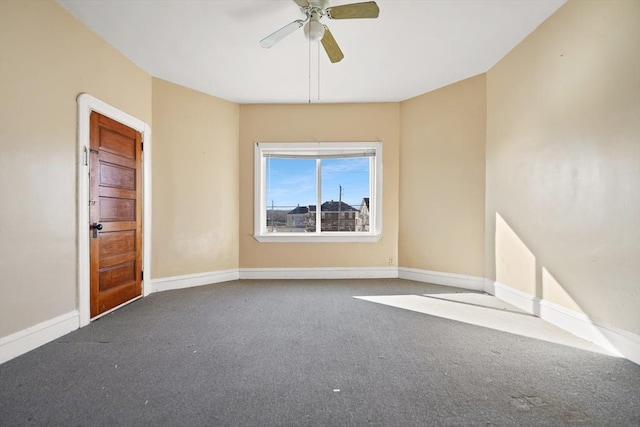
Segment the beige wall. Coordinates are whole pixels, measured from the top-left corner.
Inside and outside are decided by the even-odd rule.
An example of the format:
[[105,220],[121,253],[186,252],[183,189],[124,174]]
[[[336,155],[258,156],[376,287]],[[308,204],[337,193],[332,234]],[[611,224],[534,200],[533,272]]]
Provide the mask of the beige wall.
[[[153,197],[152,274],[153,278],[237,268],[387,266],[390,256],[406,267],[496,278],[506,284],[640,335],[640,191],[640,3],[636,1],[570,1],[484,76],[475,77],[401,103],[321,105],[238,105],[152,78],[109,46],[53,1],[2,1],[0,8],[0,338],[76,309],[76,96],[84,91],[153,125]],[[378,141],[384,143],[384,236],[378,243],[320,244],[288,244],[258,243],[253,237],[253,143],[257,141]]]
[[399,211],[400,219],[399,244],[400,266],[404,267],[477,276],[482,277],[484,268],[484,227],[486,88],[485,76],[481,75],[448,86],[401,103],[400,207]]
[[54,1],[23,1],[1,0],[0,8],[0,336],[5,336],[76,309],[77,282],[76,277],[76,131],[77,113],[76,98],[81,92],[86,92],[144,121],[151,123],[151,78],[88,29]]
[[[486,269],[486,275],[565,307],[580,310],[592,317],[636,334],[640,331],[640,1],[570,1],[495,66],[487,75]],[[511,246],[528,250],[507,251]]]
[[[390,256],[397,260],[398,204],[399,137],[400,108],[398,103],[383,104],[297,105],[241,105],[240,113],[240,266],[244,268],[275,267],[377,267],[388,266]],[[383,142],[383,238],[375,243],[259,243],[253,238],[254,168],[254,142],[300,142],[311,141],[328,142],[379,141]]]
[[238,268],[238,153],[239,105],[155,78],[153,82],[153,186],[152,277],[157,278]]

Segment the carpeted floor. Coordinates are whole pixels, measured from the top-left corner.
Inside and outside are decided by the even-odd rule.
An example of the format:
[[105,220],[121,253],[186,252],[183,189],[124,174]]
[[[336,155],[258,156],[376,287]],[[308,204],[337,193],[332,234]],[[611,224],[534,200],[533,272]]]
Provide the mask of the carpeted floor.
[[[524,314],[501,303],[486,304],[452,298],[451,293],[471,294],[462,290],[395,279],[377,280],[287,281],[239,281],[155,294],[133,303],[77,331],[0,366],[0,425],[29,425],[66,426],[84,425],[255,426],[292,426],[567,425],[640,426],[640,367],[626,360],[603,354],[587,343],[551,330],[548,324]],[[544,340],[453,320],[353,296],[425,296],[452,306],[471,306],[479,317],[493,318],[503,312],[512,313],[514,320],[497,320],[493,324],[526,322],[526,330],[539,327],[560,339]]]

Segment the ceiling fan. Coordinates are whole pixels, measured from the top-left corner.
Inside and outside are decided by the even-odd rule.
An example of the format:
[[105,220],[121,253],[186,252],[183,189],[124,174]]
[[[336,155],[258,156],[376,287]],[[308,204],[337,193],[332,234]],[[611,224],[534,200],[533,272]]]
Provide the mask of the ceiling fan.
[[323,46],[331,62],[335,63],[340,61],[345,57],[327,26],[321,23],[320,19],[326,16],[330,19],[378,18],[379,14],[379,9],[376,3],[372,1],[328,7],[328,0],[293,0],[300,8],[302,12],[306,15],[306,19],[298,19],[281,28],[260,41],[260,45],[264,48],[269,48],[304,25],[305,36],[310,40],[321,40]]

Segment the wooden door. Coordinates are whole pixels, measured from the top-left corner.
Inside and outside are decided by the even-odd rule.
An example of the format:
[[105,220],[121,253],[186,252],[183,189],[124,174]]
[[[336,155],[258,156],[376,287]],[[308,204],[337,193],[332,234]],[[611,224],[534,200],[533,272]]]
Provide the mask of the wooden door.
[[135,298],[141,295],[142,275],[142,168],[141,164],[142,144],[141,134],[133,129],[93,111],[90,118],[90,305],[90,316],[94,317]]

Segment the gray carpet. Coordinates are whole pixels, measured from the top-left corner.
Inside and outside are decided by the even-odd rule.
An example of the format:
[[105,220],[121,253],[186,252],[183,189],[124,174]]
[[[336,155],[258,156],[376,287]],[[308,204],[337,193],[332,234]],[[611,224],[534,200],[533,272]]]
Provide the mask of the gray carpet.
[[364,295],[398,295],[449,294],[457,290],[396,279],[382,280],[287,281],[239,281],[155,294],[133,303],[77,331],[0,366],[0,422],[3,426],[24,425],[72,426],[76,425],[263,426],[371,426],[480,425],[640,425],[640,367],[626,360],[584,350],[353,298]]

